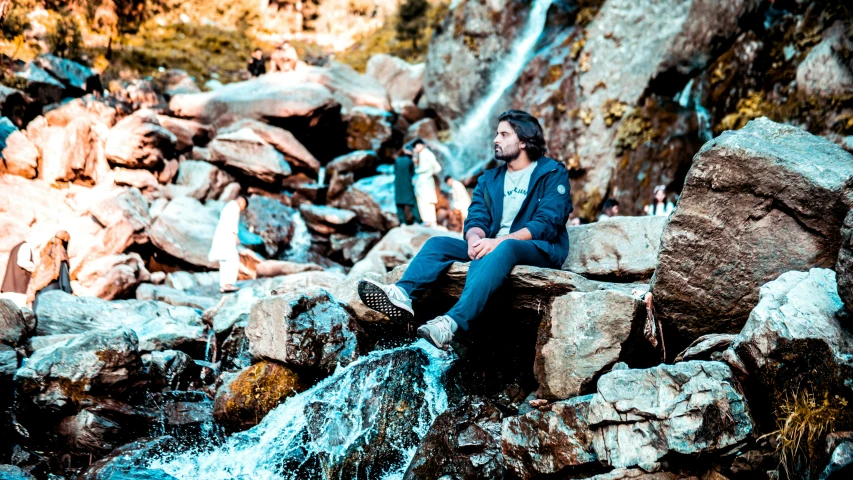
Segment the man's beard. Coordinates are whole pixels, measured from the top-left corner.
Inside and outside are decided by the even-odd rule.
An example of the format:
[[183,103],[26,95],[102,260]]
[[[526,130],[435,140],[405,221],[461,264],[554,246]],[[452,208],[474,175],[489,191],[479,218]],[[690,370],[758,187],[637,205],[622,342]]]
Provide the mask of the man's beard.
[[495,159],[507,162],[511,162],[520,156],[520,150],[517,143],[513,145],[501,147],[495,147]]

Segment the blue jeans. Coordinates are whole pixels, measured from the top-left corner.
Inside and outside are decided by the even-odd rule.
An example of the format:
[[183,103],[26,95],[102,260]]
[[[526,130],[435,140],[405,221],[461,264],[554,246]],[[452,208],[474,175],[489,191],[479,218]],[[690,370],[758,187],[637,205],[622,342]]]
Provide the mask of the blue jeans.
[[502,284],[515,265],[525,265],[549,268],[553,268],[548,256],[529,242],[518,240],[507,240],[481,259],[471,261],[468,255],[468,246],[466,241],[449,237],[434,237],[429,239],[411,262],[400,281],[395,284],[407,293],[415,300],[425,287],[437,280],[455,262],[471,262],[462,294],[456,304],[447,314],[464,330],[468,330],[470,321],[477,317],[484,309],[489,298]]

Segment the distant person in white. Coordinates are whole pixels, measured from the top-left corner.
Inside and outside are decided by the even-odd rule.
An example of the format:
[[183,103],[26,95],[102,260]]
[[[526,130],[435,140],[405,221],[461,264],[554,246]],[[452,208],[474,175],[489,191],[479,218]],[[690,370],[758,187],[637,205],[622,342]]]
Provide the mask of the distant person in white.
[[460,212],[463,222],[467,218],[468,208],[471,203],[471,199],[465,186],[460,182],[451,176],[447,176],[445,179],[446,184],[451,188],[451,208]]
[[220,270],[220,292],[226,293],[238,290],[235,284],[237,280],[240,266],[240,259],[237,247],[240,243],[238,234],[240,214],[247,206],[247,199],[241,196],[234,200],[227,202],[220,215],[208,257],[210,261],[218,261]]
[[441,171],[441,167],[435,156],[426,146],[423,140],[419,138],[413,141],[415,169],[415,175],[413,182],[417,203],[421,218],[424,224],[428,226],[437,226],[436,211],[436,205],[438,201],[436,193],[436,187],[434,176]]
[[674,208],[673,202],[667,200],[666,189],[665,185],[659,185],[655,187],[653,195],[653,201],[651,205],[647,205],[644,207],[644,211],[647,215],[654,216],[667,216],[671,214]]

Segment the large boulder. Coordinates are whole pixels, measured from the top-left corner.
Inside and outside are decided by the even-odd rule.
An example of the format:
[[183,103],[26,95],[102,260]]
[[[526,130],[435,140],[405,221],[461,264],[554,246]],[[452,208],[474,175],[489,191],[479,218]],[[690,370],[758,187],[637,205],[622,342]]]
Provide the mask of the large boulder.
[[236,180],[230,174],[206,161],[185,160],[180,163],[175,183],[167,185],[168,193],[171,198],[182,196],[189,196],[201,201],[218,199],[223,192],[226,186]]
[[640,217],[615,217],[603,222],[598,222],[568,228],[570,247],[568,256],[563,265],[563,269],[584,275],[591,278],[610,279],[624,281],[647,279],[651,277],[656,267],[660,238],[666,223],[666,217],[650,216]]
[[852,30],[842,22],[837,22],[824,31],[822,41],[812,48],[807,56],[797,67],[796,78],[797,91],[806,96],[821,97],[831,99],[846,95],[853,89],[853,63],[849,56],[849,52],[853,45],[851,40]]
[[0,85],[0,116],[8,117],[13,125],[20,128],[28,118],[30,106],[32,99],[26,94],[20,90],[8,87],[4,85]]
[[219,423],[237,429],[243,429],[256,425],[273,409],[288,398],[305,390],[307,387],[297,374],[285,366],[275,362],[261,361],[232,376],[218,390],[215,397],[214,416]]
[[397,57],[385,54],[376,54],[371,57],[367,64],[365,74],[377,80],[387,91],[392,103],[403,101],[409,101],[416,104],[423,91],[423,78],[426,64],[422,63],[412,65]]
[[346,234],[332,234],[330,237],[330,243],[329,252],[332,257],[347,264],[353,264],[362,260],[368,253],[383,237],[381,233],[377,232],[358,232],[354,237]]
[[311,170],[315,172],[319,171],[320,167],[320,163],[296,138],[291,132],[262,122],[251,118],[244,118],[226,127],[219,130],[218,133],[223,134],[239,131],[244,128],[248,128],[273,147],[285,156],[286,160],[293,165]]
[[249,230],[260,236],[263,241],[264,251],[267,258],[274,258],[286,248],[288,247],[293,236],[295,228],[293,218],[296,213],[293,209],[285,205],[277,199],[253,194],[249,199],[247,208],[241,212],[241,220]]
[[83,264],[76,274],[76,281],[71,283],[76,295],[99,297],[105,300],[111,300],[123,297],[129,293],[143,282],[150,280],[150,274],[145,267],[144,262],[138,253],[133,253],[106,256]]
[[15,77],[22,79],[26,82],[25,92],[37,103],[43,105],[52,104],[60,101],[66,94],[66,86],[34,62],[28,63],[25,69],[15,73]]
[[695,454],[725,449],[746,440],[753,432],[753,420],[740,385],[727,365],[719,362],[690,361],[641,370],[618,370],[603,375],[598,381],[596,394],[591,399],[587,418],[592,431],[593,450],[601,463],[614,467],[651,465],[670,452],[681,454]]
[[219,263],[207,259],[222,206],[213,204],[203,205],[192,197],[179,197],[170,201],[151,226],[149,233],[151,242],[158,248],[175,257],[200,267],[213,268],[217,267]]
[[305,291],[267,297],[255,303],[251,310],[246,332],[254,356],[282,362],[291,365],[303,367],[314,367],[330,373],[338,364],[347,365],[357,358],[360,352],[359,346],[360,328],[347,309],[324,289],[314,288]]
[[39,152],[35,145],[33,145],[24,133],[18,130],[16,126],[5,116],[0,119],[0,168],[3,172],[21,176],[27,178],[35,178],[37,173]]
[[501,446],[505,464],[522,478],[527,479],[539,475],[555,474],[568,467],[590,464],[598,460],[592,448],[592,435],[588,418],[590,404],[593,394],[551,404],[547,411],[534,410],[526,414],[504,419],[501,431]]
[[40,335],[81,334],[98,331],[114,331],[132,328],[139,351],[148,351],[172,349],[186,351],[191,354],[203,353],[207,340],[200,314],[195,308],[168,305],[157,301],[123,300],[111,302],[92,297],[76,297],[60,291],[50,291],[41,295],[36,312],[38,323],[36,333]]
[[767,416],[798,386],[807,385],[818,396],[827,393],[853,399],[853,388],[848,379],[853,378],[853,337],[837,316],[843,305],[836,289],[835,272],[827,269],[812,269],[807,272],[788,272],[761,287],[758,304],[752,311],[746,324],[733,341],[731,347],[751,377],[747,385],[755,387],[755,395],[751,397],[754,411],[762,412],[763,420],[768,421]]
[[566,399],[592,390],[598,377],[610,369],[624,353],[633,326],[646,318],[642,302],[637,300],[629,293],[619,291],[601,290],[590,292],[572,292],[553,299],[539,330],[534,368],[539,385],[536,397],[550,399]]
[[348,111],[354,107],[372,107],[380,110],[391,111],[391,103],[386,90],[380,83],[369,76],[360,73],[348,65],[332,61],[325,67],[313,67],[301,68],[289,73],[272,75],[279,77],[280,81],[299,81],[322,85],[332,92],[335,98],[342,107],[344,111]]
[[334,199],[343,193],[354,181],[357,174],[360,178],[373,169],[380,160],[374,150],[358,150],[333,159],[326,167],[326,171],[328,174],[328,185],[327,198]]
[[176,477],[167,474],[161,470],[148,467],[154,457],[178,448],[178,443],[172,436],[162,436],[154,438],[143,438],[119,447],[111,453],[88,466],[79,476],[79,480],[109,480],[119,478],[129,480],[177,480]]
[[[694,112],[682,109],[686,115],[668,108],[645,108],[648,103],[669,102],[675,92],[664,90],[707,66],[742,30],[741,23],[753,15],[763,3],[759,0],[656,0],[641,3],[630,0],[607,0],[581,13],[594,16],[589,24],[576,13],[577,28],[565,30],[526,65],[515,90],[512,107],[532,111],[543,124],[548,150],[574,170],[572,190],[575,207],[583,217],[590,219],[597,215],[602,201],[607,195],[616,196],[626,214],[638,214],[656,186],[676,182],[700,145],[700,121]],[[656,151],[657,141],[667,146]],[[635,151],[640,158],[632,158]]]
[[16,304],[8,299],[0,299],[0,343],[12,346],[16,346],[23,341],[31,330],[23,314]]
[[111,128],[106,142],[105,149],[106,158],[113,163],[131,168],[153,168],[158,166],[173,155],[177,139],[175,135],[160,124],[156,115],[152,110],[142,109],[122,119]]
[[280,184],[283,178],[291,174],[291,169],[284,156],[271,145],[249,128],[244,128],[232,132],[218,135],[209,143],[210,161],[234,170],[245,176],[275,185]]
[[369,150],[380,151],[392,139],[394,115],[389,112],[371,107],[354,107],[347,114],[344,119],[347,123],[347,146],[354,150]]
[[102,89],[98,74],[90,68],[73,61],[51,54],[42,54],[32,62],[36,64],[62,83],[68,89],[68,93],[74,96],[78,96],[88,92],[99,91]]
[[342,229],[352,221],[357,216],[353,211],[321,205],[302,204],[299,210],[309,229],[323,235],[330,235]]
[[89,118],[96,123],[102,124],[109,129],[116,124],[118,113],[116,107],[106,103],[99,98],[93,95],[87,95],[83,97],[69,100],[50,106],[44,108],[44,117],[51,126],[64,127],[76,119],[83,117]]
[[176,143],[175,147],[177,152],[184,152],[190,149],[195,145],[202,146],[206,145],[213,135],[213,130],[210,126],[191,120],[176,118],[164,115],[157,115],[156,117],[160,125],[172,133],[176,139]]
[[134,386],[141,379],[143,365],[139,354],[137,335],[130,329],[114,328],[110,331],[91,332],[62,343],[36,350],[22,367],[15,373],[15,383],[18,397],[21,401],[52,412],[58,412],[73,407],[86,395],[111,395],[118,394]]
[[378,175],[359,180],[352,185],[342,194],[329,204],[334,207],[347,209],[355,212],[359,222],[364,225],[379,231],[384,232],[399,225],[399,221],[396,214],[396,204],[394,198],[394,175]]
[[192,295],[165,285],[156,285],[149,283],[144,283],[136,289],[135,295],[137,300],[151,300],[168,304],[174,306],[179,306],[188,307],[203,311],[216,306],[218,302],[215,298],[199,295]]
[[39,176],[49,182],[62,181],[68,182],[77,181],[88,184],[102,182],[109,173],[105,146],[110,130],[97,116],[81,114],[67,121],[63,118],[53,117],[56,123],[52,123],[45,117],[39,117],[29,123],[26,131],[27,137],[40,153]]
[[339,109],[339,104],[328,88],[318,84],[282,81],[285,74],[268,74],[247,81],[231,83],[214,91],[202,93],[174,95],[169,103],[169,109],[180,117],[193,118],[207,124],[221,125],[239,118],[252,118],[258,120],[283,120],[294,118],[318,119],[325,113]]
[[794,127],[783,125],[761,118],[734,132],[727,132],[705,145],[694,160],[676,210],[671,216],[662,236],[657,269],[651,285],[658,317],[672,333],[670,343],[674,353],[699,336],[709,333],[737,333],[758,301],[759,287],[789,270],[807,270],[813,267],[834,267],[841,243],[841,226],[853,195],[853,157],[835,144]]
[[447,476],[460,479],[503,478],[506,473],[501,453],[501,421],[503,416],[501,410],[487,398],[467,396],[460,402],[437,417],[419,446],[403,478],[407,479],[440,478]]

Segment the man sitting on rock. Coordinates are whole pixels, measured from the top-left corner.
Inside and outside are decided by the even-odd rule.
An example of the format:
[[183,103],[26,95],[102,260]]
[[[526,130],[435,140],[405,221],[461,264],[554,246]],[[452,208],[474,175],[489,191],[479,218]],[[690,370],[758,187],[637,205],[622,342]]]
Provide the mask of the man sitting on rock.
[[456,305],[446,314],[429,321],[418,329],[418,334],[439,348],[446,349],[457,329],[468,330],[470,322],[481,313],[490,298],[517,264],[560,269],[567,256],[569,246],[566,223],[572,208],[567,169],[559,162],[544,156],[545,146],[542,129],[538,121],[526,112],[511,110],[500,115],[495,144],[495,159],[507,162],[497,168],[486,171],[479,179],[464,227],[464,240],[448,237],[430,238],[410,264],[401,280],[393,285],[384,285],[369,279],[362,279],[358,286],[359,295],[365,305],[394,319],[413,319],[412,300],[420,294],[455,262],[471,262],[464,288]]

